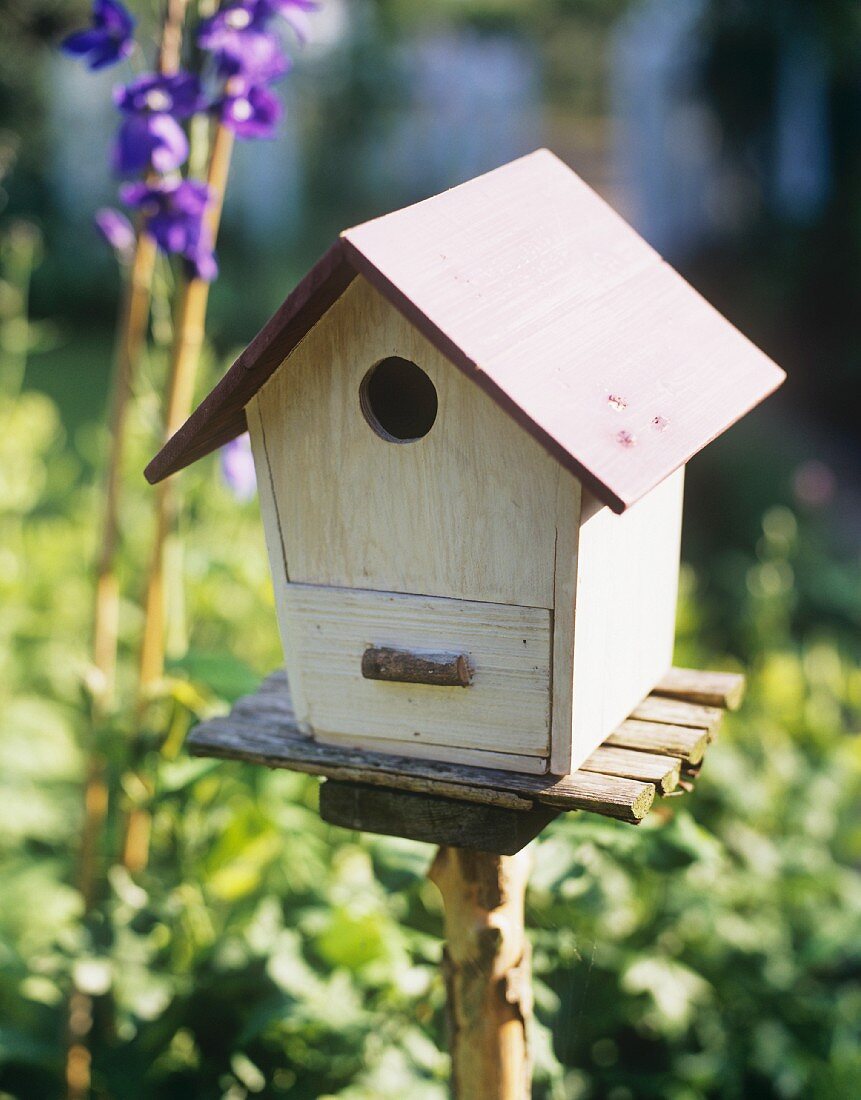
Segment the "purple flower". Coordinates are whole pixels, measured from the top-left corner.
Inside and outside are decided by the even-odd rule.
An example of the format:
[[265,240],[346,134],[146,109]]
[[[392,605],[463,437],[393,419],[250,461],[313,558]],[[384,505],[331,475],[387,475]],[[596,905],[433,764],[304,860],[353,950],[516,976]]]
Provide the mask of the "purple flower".
[[266,31],[269,17],[271,12],[257,0],[236,0],[222,6],[214,15],[200,22],[197,35],[197,44],[203,48],[211,50],[219,48],[223,36],[248,32],[253,33]]
[[121,198],[127,205],[141,210],[145,217],[145,229],[163,251],[181,256],[189,263],[193,276],[209,281],[217,277],[217,267],[204,217],[210,194],[205,184],[195,180],[169,179],[152,184],[140,182],[125,185],[121,190]]
[[264,23],[257,20],[251,11],[243,6],[224,10],[202,24],[197,40],[199,45],[213,54],[219,75],[228,77],[238,75],[246,77],[255,84],[271,83],[284,75],[290,69],[290,62],[284,53],[278,37],[264,30]]
[[134,252],[136,241],[135,230],[127,218],[120,212],[111,208],[102,208],[96,212],[94,219],[96,227],[104,239],[113,250],[121,263],[128,263]]
[[112,65],[129,56],[135,46],[132,38],[135,21],[119,0],[94,0],[92,10],[92,25],[90,29],[72,33],[63,40],[60,47],[67,54],[84,59],[89,69],[93,71]]
[[240,138],[257,139],[273,137],[282,113],[282,106],[277,96],[267,88],[252,84],[242,76],[232,76],[225,83],[224,96],[215,105],[222,123]]
[[155,73],[144,74],[128,84],[117,89],[114,96],[118,109],[124,113],[169,113],[180,119],[188,118],[201,107],[201,90],[197,77],[189,73],[180,72],[167,76]]
[[223,480],[236,498],[241,501],[251,500],[256,494],[256,477],[249,437],[247,433],[236,438],[224,446],[221,451],[220,462]]
[[200,87],[196,77],[183,73],[170,76],[148,74],[115,91],[115,103],[125,117],[113,153],[113,169],[120,175],[133,174],[151,167],[162,173],[177,169],[187,158],[189,149],[187,137],[177,120],[191,116],[202,104]]
[[187,137],[178,122],[169,115],[155,114],[150,116],[131,116],[124,121],[120,128],[112,157],[112,168],[117,175],[132,175],[152,167],[162,174],[176,169],[186,160],[189,150]]

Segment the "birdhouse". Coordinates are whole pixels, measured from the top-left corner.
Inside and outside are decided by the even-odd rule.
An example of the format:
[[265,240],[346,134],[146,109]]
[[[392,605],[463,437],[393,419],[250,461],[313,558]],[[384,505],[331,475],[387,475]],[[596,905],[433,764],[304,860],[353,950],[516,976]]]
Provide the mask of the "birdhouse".
[[288,679],[297,717],[310,737],[326,743],[525,773],[565,775],[575,769],[650,691],[672,664],[685,462],[778,386],[784,374],[701,297],[598,196],[555,156],[543,149],[428,200],[348,230],[300,283],[146,472],[157,482],[249,429]]

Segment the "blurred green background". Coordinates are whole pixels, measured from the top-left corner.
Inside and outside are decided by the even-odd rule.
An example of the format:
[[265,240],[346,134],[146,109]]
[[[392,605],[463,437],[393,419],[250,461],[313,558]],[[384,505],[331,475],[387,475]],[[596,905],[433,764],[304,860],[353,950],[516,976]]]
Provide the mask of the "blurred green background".
[[[219,251],[222,274],[212,293],[203,392],[340,229],[547,144],[609,198],[686,276],[790,372],[784,390],[689,466],[677,663],[746,670],[750,700],[710,756],[694,797],[671,800],[640,829],[575,814],[555,822],[537,844],[528,918],[535,951],[537,1014],[535,1096],[557,1100],[842,1097],[861,1096],[861,637],[861,501],[858,421],[861,401],[861,18],[856,0],[531,0],[325,0],[309,47],[288,86],[288,121],[278,142],[239,149]],[[184,611],[168,693],[158,703],[146,746],[156,794],[135,789],[122,748],[130,732],[121,716],[100,735],[114,785],[128,802],[147,799],[155,815],[152,863],[140,877],[108,865],[100,903],[85,921],[74,880],[83,769],[91,737],[86,684],[99,482],[118,283],[115,264],[91,229],[91,214],[113,194],[105,159],[114,127],[108,95],[117,73],[94,79],[55,52],[57,38],[86,18],[82,6],[47,0],[5,0],[0,9],[0,403],[0,670],[0,1098],[61,1096],[67,995],[73,982],[93,997],[93,1092],[104,1097],[440,1098],[446,1094],[439,902],[425,878],[429,848],[329,829],[318,820],[313,780],[187,758],[182,738],[198,717],[222,709],[279,663],[279,647],[256,503],[233,499],[214,456],[184,474],[184,585],[170,596]],[[124,520],[121,682],[130,683],[140,616],[137,600],[149,538],[151,495],[138,472],[155,449],[165,352],[151,347],[137,396]]]

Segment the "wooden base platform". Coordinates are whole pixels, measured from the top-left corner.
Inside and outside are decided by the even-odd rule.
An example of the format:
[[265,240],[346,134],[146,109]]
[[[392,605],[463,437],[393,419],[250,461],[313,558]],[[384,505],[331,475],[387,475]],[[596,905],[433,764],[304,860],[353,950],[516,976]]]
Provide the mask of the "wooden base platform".
[[[737,674],[673,669],[577,772],[564,777],[522,775],[510,772],[449,764],[320,744],[300,731],[295,718],[284,672],[276,672],[266,679],[256,693],[238,700],[229,715],[208,720],[193,730],[188,742],[192,755],[226,758],[303,772],[334,780],[321,800],[321,810],[328,821],[373,831],[391,831],[371,823],[396,810],[393,800],[375,803],[366,792],[374,788],[417,793],[436,800],[531,813],[534,824],[551,819],[553,811],[584,810],[638,824],[649,811],[656,796],[675,795],[691,788],[709,744],[715,739],[724,710],[740,705],[745,679]],[[398,829],[397,835],[457,844],[456,839],[438,840],[445,816],[444,805],[428,816],[430,834],[421,836]],[[497,817],[476,810],[472,818],[476,830]],[[515,840],[529,835],[531,824],[525,820],[511,833]],[[407,799],[406,807],[418,804]]]

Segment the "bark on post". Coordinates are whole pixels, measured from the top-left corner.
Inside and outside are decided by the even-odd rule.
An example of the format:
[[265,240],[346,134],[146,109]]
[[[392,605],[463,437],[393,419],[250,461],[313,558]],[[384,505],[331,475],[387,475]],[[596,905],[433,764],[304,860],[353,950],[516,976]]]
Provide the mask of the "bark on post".
[[428,874],[441,893],[444,902],[446,943],[443,960],[452,1065],[452,1094],[455,1100],[527,1100],[531,1093],[531,1070],[528,1032],[532,1010],[531,957],[524,926],[524,900],[531,860],[528,848],[511,857],[448,847],[441,847]]

